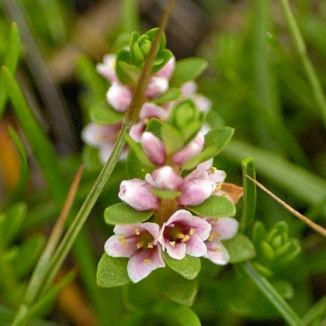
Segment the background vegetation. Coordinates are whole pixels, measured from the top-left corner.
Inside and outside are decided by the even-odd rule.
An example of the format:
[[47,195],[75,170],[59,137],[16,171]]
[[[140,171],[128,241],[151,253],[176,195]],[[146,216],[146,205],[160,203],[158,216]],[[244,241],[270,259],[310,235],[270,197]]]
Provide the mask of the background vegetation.
[[[2,214],[0,220],[0,325],[7,325],[12,318],[36,262],[64,202],[68,188],[82,160],[85,168],[73,210],[80,206],[99,171],[99,164],[89,159],[80,139],[81,128],[88,122],[88,110],[93,103],[104,98],[107,85],[95,72],[95,64],[132,30],[138,28],[143,31],[158,24],[163,5],[163,1],[27,0],[2,0],[0,22],[0,63],[16,74],[18,82],[27,100],[23,102],[18,89],[2,73],[0,83],[0,202]],[[326,154],[325,113],[318,89],[307,72],[309,68],[298,52],[281,5],[283,1],[271,0],[233,1],[206,0],[202,1],[179,0],[174,8],[167,31],[168,45],[178,58],[197,55],[207,58],[210,66],[200,80],[200,91],[213,100],[213,111],[208,119],[214,126],[227,125],[236,128],[235,138],[216,161],[217,166],[227,171],[229,180],[241,184],[241,160],[248,155],[254,157],[258,179],[293,206],[320,224],[325,225],[326,209]],[[96,263],[103,250],[103,244],[111,231],[103,222],[103,208],[116,201],[119,182],[124,176],[124,164],[119,164],[74,246],[71,255],[57,277],[55,286],[35,309],[35,325],[108,325],[137,323],[137,315],[132,321],[127,315],[136,306],[147,307],[155,298],[144,295],[153,284],[138,285],[129,289],[100,289],[95,284]],[[301,253],[287,264],[270,266],[257,256],[256,262],[273,272],[271,276],[265,269],[265,275],[303,320],[305,325],[323,325],[326,317],[325,277],[326,267],[326,245],[321,236],[306,227],[260,191],[257,203],[257,217],[269,230],[278,220],[287,221],[289,228],[289,237],[299,239]],[[200,287],[193,308],[204,325],[280,325],[284,323],[275,309],[239,268],[217,268],[206,263],[200,275]],[[326,3],[322,1],[295,0],[292,7],[307,47],[307,54],[316,70],[322,87],[326,89]],[[17,95],[10,102],[5,87]],[[10,27],[14,20],[20,29],[21,45],[17,29]],[[145,323],[159,323],[152,318]]]

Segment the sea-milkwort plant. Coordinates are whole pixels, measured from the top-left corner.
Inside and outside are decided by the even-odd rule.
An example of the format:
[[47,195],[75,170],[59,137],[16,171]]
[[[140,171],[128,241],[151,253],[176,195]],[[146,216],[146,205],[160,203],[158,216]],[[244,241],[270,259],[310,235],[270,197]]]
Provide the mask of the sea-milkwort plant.
[[[206,120],[211,104],[209,99],[198,93],[195,80],[206,67],[206,62],[200,58],[189,58],[177,61],[172,53],[166,47],[166,40],[163,34],[145,91],[145,100],[134,123],[131,127],[126,139],[128,146],[124,149],[121,159],[125,159],[129,178],[121,182],[118,197],[122,201],[106,208],[104,215],[106,224],[113,225],[113,235],[109,236],[104,246],[105,252],[99,263],[97,279],[100,286],[112,286],[121,285],[129,282],[138,283],[158,269],[171,269],[189,279],[194,279],[200,271],[200,259],[207,259],[217,265],[225,265],[229,263],[232,255],[228,248],[235,242],[241,251],[241,241],[247,247],[251,248],[248,258],[254,256],[254,250],[248,238],[239,234],[239,221],[236,217],[236,205],[243,193],[242,187],[226,182],[226,172],[214,166],[214,159],[223,149],[232,137],[234,130],[229,127],[211,128]],[[109,82],[106,97],[106,104],[101,107],[105,119],[98,124],[99,109],[95,112],[91,110],[90,117],[97,118],[83,129],[82,137],[86,143],[98,149],[99,158],[104,163],[110,154],[121,122],[122,114],[130,106],[135,87],[151,47],[151,43],[157,29],[153,29],[141,35],[137,32],[131,33],[129,43],[115,54],[107,54],[97,68],[98,73]]]

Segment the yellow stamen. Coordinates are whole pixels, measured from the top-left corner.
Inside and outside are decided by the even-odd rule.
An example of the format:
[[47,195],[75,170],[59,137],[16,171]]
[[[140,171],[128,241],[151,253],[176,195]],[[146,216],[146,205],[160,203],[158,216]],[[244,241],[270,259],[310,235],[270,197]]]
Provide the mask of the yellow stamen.
[[135,229],[135,233],[136,235],[140,235],[140,231],[138,227],[136,228]]
[[148,242],[147,248],[152,249],[154,247],[152,242],[150,242],[149,244]]
[[184,235],[183,240],[182,238],[181,242],[187,242],[190,238],[190,236],[188,235]]
[[189,235],[193,235],[194,234],[196,230],[194,228],[190,228],[189,233]]
[[124,235],[120,235],[119,237],[119,241],[120,243],[123,247],[127,247],[127,243],[128,243]]
[[176,242],[175,241],[171,241],[169,242],[172,247],[175,247]]
[[147,264],[151,263],[153,261],[150,259],[144,259],[144,263]]

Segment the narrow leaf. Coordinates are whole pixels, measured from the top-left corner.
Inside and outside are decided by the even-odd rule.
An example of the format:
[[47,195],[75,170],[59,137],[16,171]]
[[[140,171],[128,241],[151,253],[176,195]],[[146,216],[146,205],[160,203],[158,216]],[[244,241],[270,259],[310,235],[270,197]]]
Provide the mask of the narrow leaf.
[[275,289],[267,279],[259,274],[255,269],[250,263],[245,263],[247,264],[241,266],[246,273],[254,282],[266,297],[274,306],[278,311],[283,318],[287,321],[289,325],[294,326],[303,326],[304,324],[302,321],[294,311],[289,305]]

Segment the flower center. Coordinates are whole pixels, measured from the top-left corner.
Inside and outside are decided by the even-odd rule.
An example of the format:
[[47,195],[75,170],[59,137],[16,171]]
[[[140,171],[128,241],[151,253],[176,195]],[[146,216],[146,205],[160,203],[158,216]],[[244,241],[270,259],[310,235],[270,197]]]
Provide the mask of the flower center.
[[183,243],[187,242],[194,233],[195,229],[185,225],[179,224],[171,224],[165,228],[164,235],[165,238],[169,241],[171,245],[175,245],[175,243]]
[[136,248],[139,249],[150,249],[154,248],[154,239],[152,235],[146,231],[142,231],[138,228],[135,229],[135,234],[136,234],[138,238],[138,242],[136,244]]

